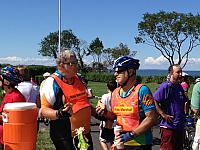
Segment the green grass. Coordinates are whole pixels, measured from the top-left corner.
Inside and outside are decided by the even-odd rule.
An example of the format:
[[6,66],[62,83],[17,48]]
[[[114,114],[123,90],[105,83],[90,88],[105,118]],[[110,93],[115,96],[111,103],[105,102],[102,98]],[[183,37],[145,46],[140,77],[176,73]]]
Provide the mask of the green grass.
[[40,123],[40,127],[39,129],[37,142],[36,146],[37,145],[36,149],[39,150],[55,150],[55,148],[50,138],[49,131],[49,125],[48,127],[43,124],[44,123]]
[[[107,93],[107,88],[106,83],[98,82],[88,82],[88,87],[92,89],[93,95],[96,96],[100,97],[104,94]],[[91,99],[90,98],[90,103],[94,106],[96,106],[97,102],[97,99],[95,98]]]
[[[37,148],[37,150],[53,150],[55,149],[54,146],[51,141],[49,134],[49,127],[43,126],[45,125],[40,125],[40,129],[38,133]],[[94,82],[89,82],[88,85],[92,90],[94,95],[97,96],[101,97],[103,94],[107,92],[106,83]],[[153,93],[155,92],[159,85],[155,83],[150,83],[146,84],[150,89],[152,92]],[[97,99],[90,99],[90,102],[95,106],[97,102]],[[192,84],[189,90],[189,94],[188,92],[189,97],[191,97],[191,94],[193,86]]]
[[88,87],[92,88],[93,94],[93,95],[101,97],[101,96],[107,92],[107,90],[106,83],[98,82],[88,82]]

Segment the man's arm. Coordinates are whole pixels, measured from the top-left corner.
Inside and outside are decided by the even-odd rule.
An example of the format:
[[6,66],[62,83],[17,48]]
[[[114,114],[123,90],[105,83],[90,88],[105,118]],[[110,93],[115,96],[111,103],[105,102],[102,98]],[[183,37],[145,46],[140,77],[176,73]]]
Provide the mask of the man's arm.
[[165,113],[161,108],[159,103],[155,100],[154,101],[156,108],[157,111],[162,117],[164,119],[167,121],[172,121],[173,116],[171,116]]
[[43,117],[48,118],[52,120],[54,120],[62,118],[70,117],[72,113],[72,104],[70,103],[66,103],[64,106],[57,110],[55,110],[51,108],[46,107],[42,108],[41,109],[41,113]]
[[157,120],[157,115],[156,110],[150,110],[150,111],[145,113],[146,118],[145,116],[145,118],[140,124],[133,132],[137,135],[139,135],[143,133],[144,133],[154,125],[155,125],[155,124]]
[[48,118],[52,120],[55,120],[59,118],[56,116],[56,110],[49,108],[45,107],[47,108],[41,108],[41,113],[43,117]]
[[115,120],[116,119],[116,115],[112,112],[111,111],[107,111],[107,110],[104,104],[103,103],[99,104],[101,102],[99,102],[96,107],[96,114],[97,114],[104,117],[106,120]]

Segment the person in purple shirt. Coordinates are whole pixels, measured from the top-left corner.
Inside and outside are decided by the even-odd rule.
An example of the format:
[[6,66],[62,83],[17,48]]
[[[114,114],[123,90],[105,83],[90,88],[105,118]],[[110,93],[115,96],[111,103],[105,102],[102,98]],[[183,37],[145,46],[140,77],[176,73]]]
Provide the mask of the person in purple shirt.
[[161,142],[160,147],[161,150],[183,150],[184,132],[185,105],[187,101],[187,97],[185,96],[184,91],[180,83],[182,72],[180,65],[176,64],[172,65],[168,68],[169,79],[161,84],[154,94],[154,99],[157,111],[161,115],[162,119],[160,123]]

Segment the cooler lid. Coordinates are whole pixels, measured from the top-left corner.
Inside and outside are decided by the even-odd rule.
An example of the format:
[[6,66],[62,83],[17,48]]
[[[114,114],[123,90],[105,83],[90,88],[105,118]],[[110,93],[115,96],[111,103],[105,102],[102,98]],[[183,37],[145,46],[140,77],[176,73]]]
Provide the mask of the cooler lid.
[[19,110],[23,110],[37,108],[35,103],[25,102],[17,102],[13,103],[9,103],[5,104],[4,109],[8,109],[11,110],[9,109],[14,110],[14,109],[17,110],[15,109]]

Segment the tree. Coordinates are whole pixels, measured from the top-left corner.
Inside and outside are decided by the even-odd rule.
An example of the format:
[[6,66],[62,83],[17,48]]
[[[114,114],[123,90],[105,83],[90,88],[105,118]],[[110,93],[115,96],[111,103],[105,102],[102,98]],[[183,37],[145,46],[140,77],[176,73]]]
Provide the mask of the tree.
[[[54,57],[56,59],[59,52],[58,49],[58,32],[51,32],[49,35],[42,40],[41,39],[41,43],[39,43],[40,47],[39,54],[43,55],[41,56],[45,56]],[[78,38],[73,34],[72,30],[63,30],[61,33],[61,49],[65,47],[66,48],[72,49],[73,48],[80,44],[78,43],[80,42]]]
[[103,52],[103,56],[110,66],[111,65],[112,65],[114,60],[122,56],[128,55],[132,57],[134,57],[137,52],[135,51],[130,50],[126,44],[120,43],[119,46],[112,48],[104,49]]
[[75,44],[74,50],[77,56],[79,63],[81,71],[85,72],[86,70],[85,69],[87,68],[85,68],[83,60],[84,56],[86,56],[87,52],[86,53],[87,46],[87,42],[83,40],[80,40],[77,44],[76,46]]
[[102,55],[102,56],[104,59],[103,63],[105,67],[106,65],[107,67],[111,65],[112,65],[113,61],[112,53],[113,49],[114,48],[106,48],[108,49],[104,49]]
[[[63,30],[61,33],[61,49],[63,48],[67,48],[72,50],[75,52],[80,63],[80,69],[83,70],[84,70],[84,67],[83,58],[86,54],[85,41],[82,41],[77,38],[72,31],[73,30]],[[43,39],[42,39],[40,44],[39,42],[40,47],[39,54],[41,54],[43,56],[47,56],[52,57],[56,59],[59,52],[58,49],[58,32],[52,32]]]
[[138,44],[139,43],[143,43],[153,47],[160,51],[161,54],[169,61],[170,65],[174,64],[176,59],[178,58],[178,61],[175,63],[181,64],[183,69],[184,68],[188,61],[189,55],[193,49],[193,48],[197,47],[200,43],[200,14],[194,15],[190,13],[185,14],[183,13],[171,12],[159,11],[161,12],[151,14],[147,13],[144,14],[143,19],[138,25],[138,29],[139,33],[135,38],[135,42]]
[[112,55],[113,59],[116,59],[122,56],[128,55],[132,57],[134,57],[136,53],[136,51],[131,51],[126,44],[120,43],[119,46],[115,47],[112,51]]
[[90,43],[88,50],[88,54],[86,55],[92,55],[94,60],[94,62],[100,63],[101,61],[101,55],[103,51],[103,49],[104,47],[102,42],[98,37]]

